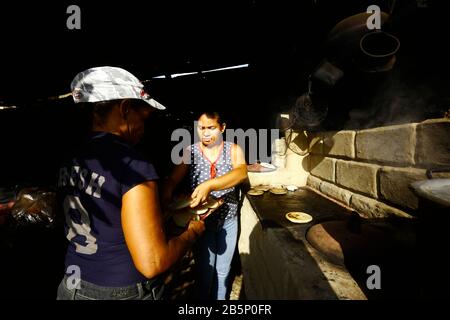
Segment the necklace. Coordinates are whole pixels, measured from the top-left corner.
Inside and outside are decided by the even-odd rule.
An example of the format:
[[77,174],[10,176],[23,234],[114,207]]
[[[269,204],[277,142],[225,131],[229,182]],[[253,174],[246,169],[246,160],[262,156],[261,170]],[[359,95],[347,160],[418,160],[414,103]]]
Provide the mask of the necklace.
[[200,145],[200,150],[202,154],[203,157],[211,164],[210,171],[210,177],[211,179],[215,178],[216,174],[216,164],[219,159],[221,154],[223,150],[224,143],[223,140],[220,146],[220,149],[216,158],[214,161],[212,161],[208,158],[204,152],[201,142]]

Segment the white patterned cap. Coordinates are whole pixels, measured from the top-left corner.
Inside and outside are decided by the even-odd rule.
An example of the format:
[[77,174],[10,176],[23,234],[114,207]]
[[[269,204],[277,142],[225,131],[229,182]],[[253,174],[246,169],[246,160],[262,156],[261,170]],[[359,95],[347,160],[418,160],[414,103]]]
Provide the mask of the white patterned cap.
[[131,73],[121,68],[115,67],[106,66],[102,67],[97,67],[85,70],[76,75],[71,84],[72,95],[75,103],[86,102],[96,102],[113,100],[118,99],[139,99],[145,101],[151,106],[157,109],[162,110],[166,109],[164,106],[155,100],[146,92],[142,83]]

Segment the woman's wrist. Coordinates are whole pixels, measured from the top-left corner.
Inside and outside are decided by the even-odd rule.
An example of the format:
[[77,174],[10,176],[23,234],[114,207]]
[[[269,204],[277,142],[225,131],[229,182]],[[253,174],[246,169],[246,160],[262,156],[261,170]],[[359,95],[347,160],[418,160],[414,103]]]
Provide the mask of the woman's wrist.
[[197,239],[199,235],[193,230],[191,229],[189,229],[185,231],[184,236],[185,234],[184,241],[186,242],[190,245],[193,245]]
[[216,183],[218,179],[214,178],[212,179],[211,179],[207,181],[209,189],[209,192],[208,193],[212,191],[216,191],[217,187]]
[[188,244],[193,244],[197,239],[200,236],[191,225],[189,222],[188,227],[181,235],[180,238],[184,241],[190,243]]

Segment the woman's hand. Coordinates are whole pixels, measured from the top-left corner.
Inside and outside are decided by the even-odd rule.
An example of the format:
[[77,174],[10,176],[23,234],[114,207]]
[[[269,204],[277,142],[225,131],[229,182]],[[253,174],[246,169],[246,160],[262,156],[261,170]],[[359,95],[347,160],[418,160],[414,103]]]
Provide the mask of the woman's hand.
[[198,221],[192,220],[189,222],[188,229],[188,230],[192,230],[195,235],[194,242],[205,230],[205,225],[203,221]]
[[211,181],[213,180],[208,180],[197,186],[193,192],[191,196],[192,200],[191,199],[190,207],[193,208],[206,201],[209,195],[209,194],[212,190],[212,185]]

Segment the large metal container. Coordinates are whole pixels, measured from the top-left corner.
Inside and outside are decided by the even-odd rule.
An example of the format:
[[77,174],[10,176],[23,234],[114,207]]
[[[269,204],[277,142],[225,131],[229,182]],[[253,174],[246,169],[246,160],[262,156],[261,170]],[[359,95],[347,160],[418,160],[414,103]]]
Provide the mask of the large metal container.
[[450,179],[433,179],[430,169],[427,174],[431,179],[412,183],[411,188],[419,199],[419,208],[418,212],[419,224],[418,235],[420,274],[417,279],[421,289],[421,296],[424,298],[439,299],[446,299],[450,298],[450,277],[448,276],[447,263],[450,257],[450,253],[449,249],[450,243]]

